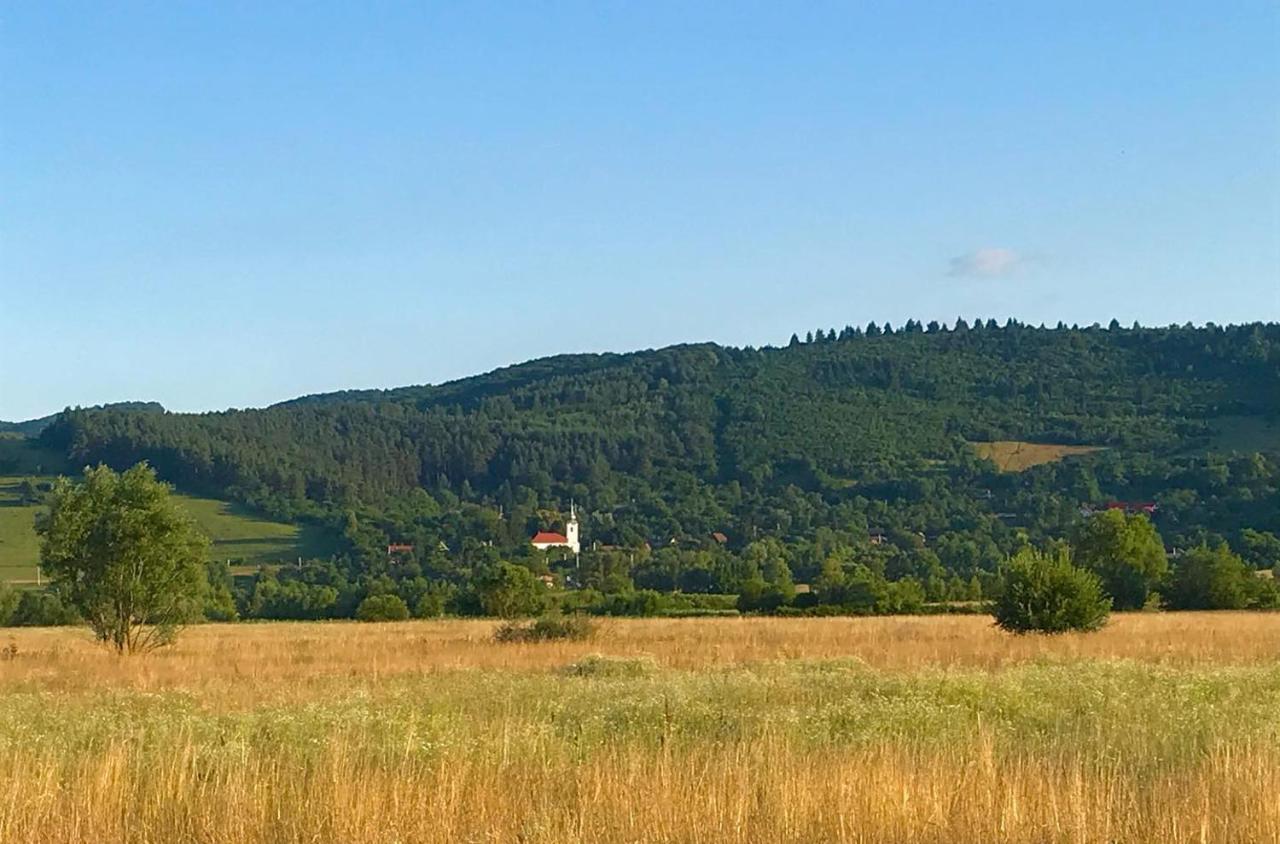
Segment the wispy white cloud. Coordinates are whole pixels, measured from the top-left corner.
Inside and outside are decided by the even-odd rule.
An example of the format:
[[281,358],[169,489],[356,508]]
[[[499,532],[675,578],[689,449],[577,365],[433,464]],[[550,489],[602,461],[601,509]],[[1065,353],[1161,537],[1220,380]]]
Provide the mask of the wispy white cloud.
[[951,259],[948,275],[955,277],[983,277],[988,278],[1005,277],[1013,274],[1025,266],[1028,261],[1026,257],[1011,249],[1000,247],[984,247]]

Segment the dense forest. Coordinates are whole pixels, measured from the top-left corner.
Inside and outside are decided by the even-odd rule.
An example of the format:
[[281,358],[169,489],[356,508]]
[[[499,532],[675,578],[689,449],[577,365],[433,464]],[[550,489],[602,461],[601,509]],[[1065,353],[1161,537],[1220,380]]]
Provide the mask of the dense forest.
[[[15,434],[27,437],[37,437],[58,417],[58,413],[48,416],[17,422],[0,421],[0,434]],[[105,409],[159,413],[164,412],[163,406],[154,402],[122,402],[98,406],[92,409],[100,410]]]
[[[1116,502],[1154,503],[1154,521],[1168,549],[1225,542],[1259,568],[1270,567],[1280,508],[1280,323],[1194,327],[1044,327],[961,319],[952,324],[871,325],[812,331],[783,347],[733,348],[701,343],[626,354],[568,355],[538,360],[443,385],[310,396],[263,409],[187,415],[123,407],[64,411],[42,429],[41,442],[80,463],[104,462],[120,469],[144,459],[181,489],[237,500],[278,518],[325,524],[343,549],[334,563],[350,576],[393,575],[396,564],[430,580],[464,577],[485,559],[523,560],[534,570],[547,568],[526,542],[534,530],[560,527],[572,501],[579,509],[585,546],[596,550],[573,565],[661,590],[738,591],[754,570],[742,563],[745,548],[776,540],[798,582],[814,581],[833,554],[860,558],[892,581],[911,576],[937,593],[967,594],[1018,546],[1068,537],[1088,510]],[[1098,450],[1014,471],[1001,471],[974,446],[997,441],[1089,446]],[[388,559],[388,544],[414,545],[408,559]]]

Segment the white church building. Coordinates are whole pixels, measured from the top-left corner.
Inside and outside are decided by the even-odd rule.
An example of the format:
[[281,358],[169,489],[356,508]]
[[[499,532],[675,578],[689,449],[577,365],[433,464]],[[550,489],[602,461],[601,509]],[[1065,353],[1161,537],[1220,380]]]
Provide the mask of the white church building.
[[569,520],[565,523],[565,534],[545,531],[540,531],[531,538],[531,545],[540,550],[561,547],[570,549],[574,554],[580,553],[580,542],[579,523],[576,516],[576,507],[571,504],[571,512]]

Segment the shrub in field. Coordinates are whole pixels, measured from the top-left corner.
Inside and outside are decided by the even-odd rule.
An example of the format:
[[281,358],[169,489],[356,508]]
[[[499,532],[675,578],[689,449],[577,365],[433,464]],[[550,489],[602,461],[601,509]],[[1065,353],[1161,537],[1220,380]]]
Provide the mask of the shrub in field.
[[1104,595],[1100,579],[1094,574],[1073,565],[1064,552],[1052,556],[1027,547],[1009,560],[1002,569],[1002,591],[994,605],[994,616],[999,627],[1016,633],[1031,632],[1057,633],[1071,631],[1091,631],[1099,629],[1106,623],[1111,605],[1111,599]]
[[556,640],[581,640],[589,638],[594,632],[595,626],[588,617],[581,615],[548,615],[536,619],[531,622],[508,622],[499,627],[494,636],[495,640],[501,642],[532,642]]
[[390,594],[371,595],[361,602],[356,611],[356,618],[363,622],[402,621],[408,619],[410,614],[407,605],[398,595]]

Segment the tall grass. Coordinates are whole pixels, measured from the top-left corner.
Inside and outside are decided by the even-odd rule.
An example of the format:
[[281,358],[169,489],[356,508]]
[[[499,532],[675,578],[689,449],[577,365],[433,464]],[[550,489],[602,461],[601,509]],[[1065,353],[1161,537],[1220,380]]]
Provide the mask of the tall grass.
[[1276,615],[1124,616],[1095,638],[1031,640],[998,634],[980,619],[614,621],[586,643],[504,644],[492,642],[493,625],[479,622],[201,627],[163,656],[122,660],[107,656],[70,631],[17,631],[15,658],[0,662],[0,841],[164,842],[183,841],[1147,842],[1280,841],[1280,658],[1257,645],[1280,638]]

